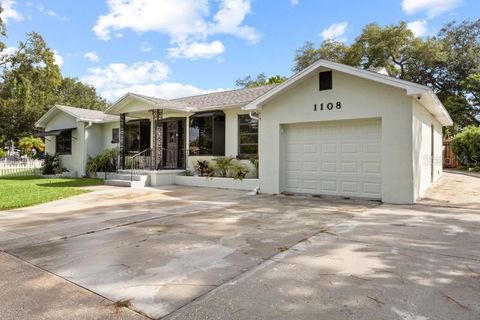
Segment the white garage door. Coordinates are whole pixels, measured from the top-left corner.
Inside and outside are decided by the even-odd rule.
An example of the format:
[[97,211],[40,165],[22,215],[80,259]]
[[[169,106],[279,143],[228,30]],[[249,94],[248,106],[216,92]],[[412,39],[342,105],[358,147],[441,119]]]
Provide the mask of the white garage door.
[[284,146],[285,150],[282,165],[282,181],[284,191],[298,193],[323,194],[381,199],[381,123],[379,119],[371,120],[357,120],[322,122],[286,125],[284,127],[285,141]]

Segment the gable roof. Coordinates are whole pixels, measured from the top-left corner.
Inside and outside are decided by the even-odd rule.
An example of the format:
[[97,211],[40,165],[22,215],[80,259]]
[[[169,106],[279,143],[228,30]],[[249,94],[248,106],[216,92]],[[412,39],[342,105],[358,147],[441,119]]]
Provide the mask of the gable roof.
[[108,114],[120,115],[119,109],[120,109],[129,102],[136,100],[141,101],[149,105],[154,109],[170,109],[182,111],[188,111],[187,105],[180,102],[173,101],[134,93],[129,92],[124,95],[115,102],[108,108],[104,112]]
[[252,110],[261,109],[263,105],[270,101],[288,89],[294,86],[322,68],[326,68],[384,84],[405,90],[407,95],[419,98],[419,102],[433,115],[434,115],[441,124],[445,126],[449,126],[453,124],[449,114],[438,98],[429,87],[408,81],[395,78],[387,75],[324,60],[320,60],[294,75],[284,82],[246,105],[243,109],[248,110]]
[[73,117],[78,121],[87,122],[100,123],[104,123],[118,121],[118,116],[110,115],[105,113],[101,111],[67,106],[61,105],[55,105],[47,111],[35,124],[36,127],[45,127],[50,120],[61,111]]
[[197,110],[234,106],[243,106],[256,99],[277,86],[276,84],[262,86],[223,91],[205,94],[174,99],[171,101],[175,101],[185,103],[192,108],[199,109]]
[[118,114],[120,109],[128,102],[134,100],[139,100],[152,106],[152,109],[169,109],[188,112],[193,112],[220,108],[233,107],[241,107],[259,97],[275,87],[277,85],[267,85],[258,87],[229,90],[179,98],[169,100],[133,93],[127,93],[110,106],[105,112],[111,114]]

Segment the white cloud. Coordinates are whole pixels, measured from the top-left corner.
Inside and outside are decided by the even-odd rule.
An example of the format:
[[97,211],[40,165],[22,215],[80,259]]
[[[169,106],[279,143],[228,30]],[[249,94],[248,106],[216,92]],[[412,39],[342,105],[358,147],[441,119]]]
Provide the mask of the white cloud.
[[100,60],[99,56],[98,55],[95,51],[91,51],[84,54],[84,58],[91,62],[99,62]]
[[299,0],[290,0],[291,5],[294,6],[298,5],[299,4]]
[[428,18],[432,18],[437,16],[454,8],[462,4],[464,0],[403,0],[402,4],[402,8],[404,12],[411,15],[424,12],[427,14]]
[[225,50],[223,43],[217,40],[209,43],[203,43],[195,42],[187,44],[179,44],[178,47],[168,49],[168,54],[170,58],[184,58],[194,60],[202,58],[209,59],[222,54]]
[[329,40],[342,41],[342,42],[346,41],[346,37],[343,37],[347,30],[348,24],[347,22],[342,22],[338,23],[335,23],[331,25],[327,28],[321,31],[321,37],[325,40]]
[[232,35],[246,40],[250,43],[255,43],[259,41],[260,37],[254,28],[244,24],[245,17],[251,13],[250,0],[221,0],[217,11],[212,13],[208,0],[178,0],[174,1],[166,0],[108,0],[109,12],[99,17],[93,29],[98,38],[108,40],[114,34],[120,30],[129,29],[139,33],[154,31],[168,34],[173,45],[178,46],[200,42],[205,43],[208,37],[220,34]]
[[170,99],[194,95],[196,95],[226,90],[221,88],[210,90],[205,90],[189,84],[183,84],[175,82],[162,82],[157,84],[148,84],[127,86],[120,88],[112,89],[108,89],[101,92],[102,96],[103,96],[110,101],[114,101],[126,93],[130,92],[152,96],[166,99]]
[[57,13],[52,10],[47,9],[42,5],[38,5],[37,8],[38,11],[44,14],[55,17],[57,16]]
[[122,63],[112,63],[103,68],[99,67],[91,68],[88,69],[89,74],[82,78],[83,81],[96,87],[100,92],[104,92],[106,97],[117,90],[136,85],[144,85],[161,81],[167,79],[169,72],[169,67],[164,63],[157,60],[152,61],[136,62],[130,65]]
[[17,1],[11,0],[4,0],[0,2],[4,11],[0,14],[1,19],[6,23],[10,20],[18,20],[16,21],[24,20],[24,17],[12,7],[14,7]]
[[63,57],[59,54],[58,54],[57,50],[52,50],[53,52],[54,59],[54,63],[57,64],[60,68],[63,65],[64,61]]
[[131,92],[148,95],[156,97],[168,99],[186,96],[213,92],[226,89],[205,90],[192,85],[168,81],[169,67],[164,63],[156,60],[150,61],[136,62],[130,65],[122,63],[113,63],[101,68],[92,68],[88,69],[88,74],[81,78],[82,82],[95,86],[100,94],[110,101],[114,101],[126,93]]
[[140,50],[143,52],[149,52],[153,50],[152,46],[147,42],[143,42],[141,45]]
[[416,20],[418,21],[414,21],[407,24],[407,26],[413,33],[416,37],[423,37],[429,35],[429,32],[426,20]]

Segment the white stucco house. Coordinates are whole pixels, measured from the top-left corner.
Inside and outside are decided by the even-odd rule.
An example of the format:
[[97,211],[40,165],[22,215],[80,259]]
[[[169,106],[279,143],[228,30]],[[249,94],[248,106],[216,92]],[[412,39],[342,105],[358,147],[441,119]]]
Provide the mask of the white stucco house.
[[[171,176],[177,175],[200,159],[210,159],[216,156],[230,155],[242,158],[258,155],[260,164],[258,184],[260,192],[269,194],[292,193],[377,199],[389,203],[414,203],[442,174],[442,126],[453,125],[448,113],[431,89],[418,84],[397,79],[384,74],[321,60],[293,76],[282,84],[220,92],[169,100],[129,93],[123,96],[103,113],[96,111],[80,111],[76,108],[55,106],[36,123],[45,130],[47,153],[58,153],[58,138],[71,132],[70,155],[62,154],[63,165],[78,175],[84,175],[87,155],[93,155],[108,147],[119,146],[122,165],[126,166],[130,158],[141,154],[149,159],[147,168],[152,175],[150,181],[152,185],[175,183]],[[69,148],[60,147],[63,154]]]

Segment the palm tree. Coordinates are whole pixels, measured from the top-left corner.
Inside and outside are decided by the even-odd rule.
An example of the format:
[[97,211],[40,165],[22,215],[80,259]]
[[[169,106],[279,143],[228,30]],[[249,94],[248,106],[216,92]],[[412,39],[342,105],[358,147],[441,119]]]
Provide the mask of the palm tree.
[[32,153],[33,148],[34,149],[38,152],[44,152],[45,148],[44,142],[39,138],[31,136],[25,136],[19,140],[19,145],[23,152],[23,154],[30,155],[31,157]]

